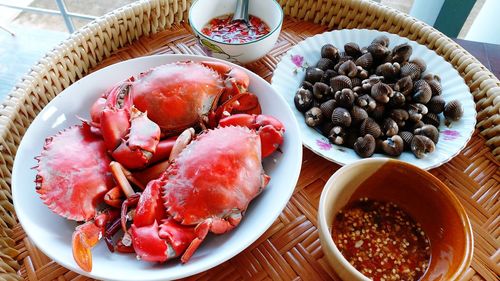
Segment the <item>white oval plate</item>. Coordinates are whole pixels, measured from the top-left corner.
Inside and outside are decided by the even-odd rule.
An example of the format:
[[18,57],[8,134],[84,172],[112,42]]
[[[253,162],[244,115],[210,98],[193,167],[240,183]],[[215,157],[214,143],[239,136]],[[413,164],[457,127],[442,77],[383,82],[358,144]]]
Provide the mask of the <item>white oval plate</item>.
[[76,82],[61,93],[48,104],[35,119],[27,131],[18,149],[13,169],[12,182],[13,201],[18,218],[27,234],[40,249],[52,259],[69,269],[92,278],[110,280],[162,280],[182,278],[207,270],[231,258],[246,248],[267,230],[282,211],[292,194],[299,176],[302,159],[302,147],[297,124],[292,112],[284,100],[265,80],[253,73],[239,66],[231,65],[242,69],[250,76],[250,90],[258,96],[264,113],[275,116],[285,125],[286,131],[282,148],[283,153],[276,153],[264,160],[264,167],[271,180],[266,188],[250,205],[240,225],[232,231],[224,235],[209,235],[190,261],[183,266],[177,259],[161,265],[137,260],[134,254],[110,253],[103,240],[93,251],[93,269],[91,273],[82,271],[74,261],[71,248],[71,236],[76,224],[53,213],[43,204],[35,190],[35,172],[32,168],[37,164],[34,157],[40,154],[45,138],[54,134],[71,125],[80,123],[77,115],[88,119],[90,106],[104,91],[120,81],[156,66],[170,62],[190,60],[196,61],[205,60],[220,61],[212,58],[184,55],[159,55],[134,59],[112,65],[91,74]]
[[[294,96],[305,76],[305,69],[308,65],[313,67],[320,58],[320,51],[323,44],[331,43],[342,51],[345,43],[355,42],[361,47],[368,46],[375,37],[382,35],[388,36],[390,40],[390,49],[399,44],[407,43],[413,47],[413,53],[411,58],[420,57],[428,64],[425,74],[430,73],[438,74],[442,81],[442,95],[446,102],[457,98],[462,103],[464,110],[464,117],[459,121],[454,123],[449,128],[444,125],[444,118],[441,113],[440,137],[435,151],[427,155],[422,159],[418,159],[410,152],[406,151],[398,157],[392,157],[412,164],[424,169],[435,168],[448,161],[460,152],[465,146],[473,134],[476,121],[475,103],[469,89],[463,79],[451,64],[447,62],[433,51],[415,41],[385,32],[362,29],[345,29],[326,32],[306,39],[295,46],[283,57],[277,66],[272,79],[272,86],[284,97],[298,122],[300,131],[304,145],[315,153],[333,162],[343,165],[348,164],[361,159],[353,150],[349,148],[331,144],[327,138],[317,131],[305,124],[303,114],[296,109],[294,103]],[[372,157],[385,158],[390,156],[375,153]]]

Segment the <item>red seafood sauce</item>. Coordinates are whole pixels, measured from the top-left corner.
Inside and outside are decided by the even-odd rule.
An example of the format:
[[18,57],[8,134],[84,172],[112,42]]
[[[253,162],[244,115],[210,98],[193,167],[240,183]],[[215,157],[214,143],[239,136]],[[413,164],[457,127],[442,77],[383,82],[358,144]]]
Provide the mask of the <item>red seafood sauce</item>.
[[235,44],[247,43],[256,40],[270,32],[269,26],[258,17],[250,15],[248,25],[241,21],[232,21],[233,14],[225,15],[213,19],[202,28],[202,33],[216,41]]
[[408,214],[395,204],[362,198],[349,204],[337,213],[333,223],[332,234],[335,243],[342,254],[354,267],[364,275],[374,280],[419,280],[429,265],[431,253],[429,239],[418,224]]

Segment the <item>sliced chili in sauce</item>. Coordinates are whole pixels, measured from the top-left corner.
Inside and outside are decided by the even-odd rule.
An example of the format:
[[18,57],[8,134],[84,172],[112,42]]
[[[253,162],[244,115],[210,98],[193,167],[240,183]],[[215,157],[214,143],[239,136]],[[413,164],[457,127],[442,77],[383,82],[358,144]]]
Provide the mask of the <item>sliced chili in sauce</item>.
[[364,275],[374,280],[418,280],[425,272],[428,266],[430,258],[430,244],[428,238],[419,225],[404,210],[392,203],[369,200],[364,198],[350,203],[337,214],[333,222],[332,235],[335,243],[345,258],[359,271]]
[[233,43],[238,44],[250,42],[256,40],[270,32],[269,26],[258,17],[251,15],[249,17],[249,21],[248,25],[241,21],[232,21],[233,14],[225,15],[213,19],[203,27],[202,32],[204,34],[216,41],[227,43]]

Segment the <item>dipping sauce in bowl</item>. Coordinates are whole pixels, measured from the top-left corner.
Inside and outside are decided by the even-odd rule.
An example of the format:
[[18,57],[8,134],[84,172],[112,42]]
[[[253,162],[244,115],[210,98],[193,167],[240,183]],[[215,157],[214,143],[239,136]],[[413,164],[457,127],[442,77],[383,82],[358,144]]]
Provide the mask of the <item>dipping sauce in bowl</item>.
[[219,42],[228,43],[240,44],[254,41],[267,34],[270,32],[270,28],[266,23],[256,16],[250,15],[248,25],[241,21],[232,21],[233,15],[229,14],[212,19],[202,28],[202,33]]
[[374,280],[419,280],[428,267],[431,253],[429,240],[419,224],[407,213],[394,203],[372,200],[362,198],[348,204],[337,213],[333,222],[332,233],[333,239],[344,257],[359,271],[364,275]]
[[473,238],[472,229],[465,210],[454,194],[444,183],[428,172],[405,162],[384,158],[372,158],[360,160],[340,168],[329,179],[322,192],[318,209],[319,236],[322,248],[329,263],[342,280],[357,281],[384,280],[437,280],[441,281],[458,280],[467,270],[472,259],[473,247]]
[[257,60],[263,57],[271,51],[278,39],[283,21],[283,11],[279,3],[275,0],[266,0],[250,1],[248,10],[250,17],[248,26],[240,21],[232,23],[232,16],[236,8],[237,1],[231,0],[194,0],[189,10],[189,24],[201,48],[206,55],[222,59],[240,64],[246,64]]

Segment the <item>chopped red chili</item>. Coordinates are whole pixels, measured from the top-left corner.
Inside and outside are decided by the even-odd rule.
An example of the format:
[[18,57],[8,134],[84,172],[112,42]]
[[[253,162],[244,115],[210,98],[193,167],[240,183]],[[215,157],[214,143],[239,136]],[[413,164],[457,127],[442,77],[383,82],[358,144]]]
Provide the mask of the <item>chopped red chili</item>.
[[248,25],[241,21],[232,21],[233,14],[225,15],[213,19],[203,27],[202,32],[204,34],[216,41],[227,43],[233,43],[237,44],[251,42],[269,33],[270,29],[268,25],[259,18],[255,16],[250,15]]
[[333,222],[332,235],[335,243],[345,258],[359,271],[364,275],[374,280],[418,280],[425,272],[428,266],[430,258],[430,244],[428,238],[419,225],[408,214],[395,204],[371,200],[365,198],[350,203],[337,214]]

